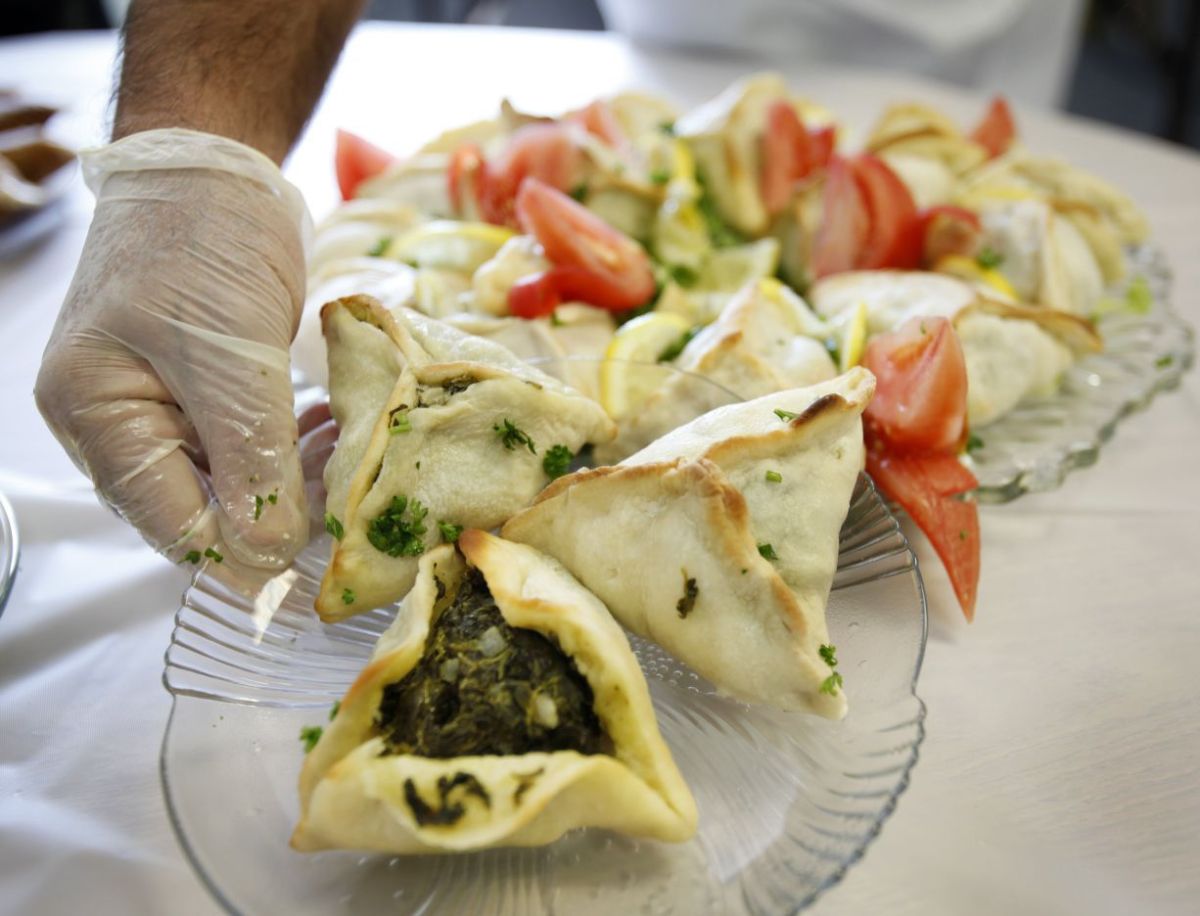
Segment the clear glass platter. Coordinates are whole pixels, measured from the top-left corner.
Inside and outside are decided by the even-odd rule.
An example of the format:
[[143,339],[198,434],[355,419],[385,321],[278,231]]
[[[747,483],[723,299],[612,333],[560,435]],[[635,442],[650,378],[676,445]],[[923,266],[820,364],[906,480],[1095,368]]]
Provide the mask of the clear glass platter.
[[2,615],[17,574],[20,551],[20,544],[15,512],[4,493],[0,493],[0,615]]
[[302,761],[301,726],[325,723],[328,709],[360,671],[392,612],[380,610],[327,627],[310,609],[331,547],[327,535],[309,545],[279,583],[283,597],[278,610],[269,614],[201,569],[184,597],[166,659],[164,683],[175,699],[160,756],[164,791],[177,836],[203,882],[229,912],[252,914],[458,914],[723,913],[785,914],[801,911],[857,861],[884,824],[908,782],[923,735],[924,706],[914,691],[927,636],[925,594],[915,559],[896,522],[863,475],[842,530],[840,558],[827,615],[851,702],[850,716],[839,723],[732,702],[650,643],[632,639],[650,686],[661,730],[698,802],[701,818],[697,839],[681,846],[634,840],[599,830],[578,831],[545,848],[501,850],[453,856],[391,857],[350,852],[296,853],[286,843],[298,815],[297,778]]
[[[1120,310],[1111,312],[1100,319],[1097,326],[1104,340],[1104,351],[1080,360],[1067,371],[1060,390],[1051,397],[1025,402],[996,422],[977,431],[983,446],[971,453],[970,464],[979,481],[977,500],[1001,504],[1026,493],[1058,488],[1071,470],[1095,464],[1101,446],[1112,436],[1119,421],[1133,411],[1146,407],[1158,392],[1177,387],[1182,376],[1194,361],[1194,332],[1169,306],[1171,276],[1162,252],[1150,244],[1128,252],[1130,277],[1144,277],[1153,300],[1149,312],[1143,315]],[[1122,299],[1125,289],[1112,291]]]

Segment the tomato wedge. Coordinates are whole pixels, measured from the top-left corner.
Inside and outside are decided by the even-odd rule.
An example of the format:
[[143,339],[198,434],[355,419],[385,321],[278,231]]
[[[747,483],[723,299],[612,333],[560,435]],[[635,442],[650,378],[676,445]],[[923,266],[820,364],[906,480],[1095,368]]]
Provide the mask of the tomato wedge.
[[979,216],[971,211],[954,205],[937,205],[921,211],[918,217],[920,228],[919,233],[922,240],[922,258],[924,264],[931,265],[948,255],[959,255],[973,258],[977,254],[982,236],[982,227]]
[[976,503],[960,496],[978,486],[977,479],[950,452],[898,454],[868,449],[867,471],[884,494],[903,508],[929,539],[946,570],[964,615],[969,622],[974,617],[980,568],[980,531]]
[[553,284],[560,294],[615,311],[621,311],[642,305],[654,295],[655,281],[649,257],[638,244],[615,229],[567,195],[534,177],[528,177],[522,183],[516,199],[516,215],[522,228],[537,238],[548,258],[555,266]]
[[452,155],[447,170],[448,193],[454,212],[461,217],[473,215],[472,208],[477,212],[484,197],[488,178],[488,166],[481,149],[477,145],[468,143],[457,148]]
[[855,268],[870,228],[868,212],[860,190],[849,164],[843,159],[834,157],[829,166],[822,197],[822,219],[813,240],[812,269],[817,278]]
[[966,438],[967,380],[963,351],[950,321],[941,317],[910,318],[896,331],[872,337],[867,346],[862,363],[877,377],[876,393],[864,415],[866,422],[888,443],[891,451],[956,451]]
[[584,108],[573,114],[571,118],[579,122],[591,134],[597,137],[613,149],[624,152],[629,148],[629,142],[609,103],[601,99],[594,101]]
[[493,223],[516,226],[515,201],[518,192],[526,178],[534,178],[545,184],[562,191],[570,190],[578,181],[583,169],[583,156],[567,126],[559,123],[536,123],[523,126],[513,134],[503,152],[489,168],[481,203],[484,218]]
[[811,161],[813,169],[822,169],[827,168],[833,157],[836,140],[836,132],[834,126],[829,125],[810,132],[810,141]]
[[970,135],[971,139],[985,148],[991,159],[1004,153],[1011,145],[1016,137],[1016,126],[1010,107],[1003,96],[997,96],[992,99],[983,118]]
[[766,125],[762,140],[762,167],[760,175],[760,189],[767,211],[772,215],[782,212],[791,198],[795,183],[808,175],[814,166],[810,137],[791,103],[781,98],[768,107]]
[[351,200],[361,182],[382,172],[397,160],[394,156],[377,146],[352,133],[339,129],[336,134],[335,161],[335,171],[338,185],[343,200]]
[[531,319],[549,316],[562,303],[562,297],[556,286],[553,270],[522,277],[509,290],[507,300],[509,311],[512,315],[526,319]]
[[856,266],[861,269],[916,269],[920,264],[923,240],[914,201],[906,186],[883,160],[870,154],[862,154],[853,158],[850,162],[867,211],[870,229],[856,260]]

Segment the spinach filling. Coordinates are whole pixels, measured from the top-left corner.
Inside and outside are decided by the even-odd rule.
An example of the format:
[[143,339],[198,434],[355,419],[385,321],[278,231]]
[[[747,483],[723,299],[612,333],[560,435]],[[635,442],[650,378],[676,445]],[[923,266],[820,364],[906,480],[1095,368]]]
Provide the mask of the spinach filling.
[[465,375],[448,379],[440,384],[432,385],[419,384],[417,390],[417,407],[435,407],[444,405],[455,395],[466,390],[478,381],[474,376]]
[[603,753],[611,746],[594,711],[592,689],[570,660],[553,642],[536,632],[506,624],[480,572],[469,570],[454,599],[432,626],[421,662],[401,680],[386,687],[374,722],[386,745],[385,754],[408,754],[441,759],[477,755],[516,755],[540,751],[573,750],[588,754]]

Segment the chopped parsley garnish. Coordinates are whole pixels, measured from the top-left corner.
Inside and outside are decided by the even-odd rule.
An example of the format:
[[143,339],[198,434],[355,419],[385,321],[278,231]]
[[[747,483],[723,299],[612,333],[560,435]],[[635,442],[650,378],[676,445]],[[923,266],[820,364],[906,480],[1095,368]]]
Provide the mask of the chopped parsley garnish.
[[701,188],[701,194],[697,202],[697,208],[705,222],[707,231],[714,247],[721,248],[732,247],[744,243],[745,239],[736,231],[727,225],[719,213],[715,202],[709,193],[702,173],[697,172],[697,182]]
[[1135,314],[1146,314],[1150,311],[1153,304],[1153,297],[1148,282],[1144,276],[1140,275],[1133,279],[1126,290],[1125,301],[1128,310]]
[[275,490],[266,497],[267,502],[272,505],[277,504],[278,500],[278,494]]
[[451,543],[457,542],[464,529],[462,526],[439,520],[437,524],[440,534],[444,542]]
[[221,554],[212,547],[207,547],[203,553],[204,557],[212,559],[217,563],[222,563],[224,558],[222,554]]
[[821,693],[835,696],[843,685],[843,680],[840,673],[834,672],[823,681],[819,689]]
[[367,535],[368,541],[378,550],[392,557],[421,555],[424,551],[424,542],[422,537],[427,531],[424,521],[428,510],[416,499],[410,500],[403,496],[393,496],[390,505],[368,524]]
[[801,415],[800,414],[777,408],[773,412],[781,421],[788,422],[797,418]]
[[1167,354],[1158,358],[1155,362],[1156,368],[1163,369],[1170,367],[1173,363],[1174,359],[1172,354]]
[[679,286],[686,289],[696,286],[700,279],[698,272],[694,269],[685,265],[672,265],[669,269],[669,274],[672,280]]
[[782,476],[779,472],[772,470],[767,470],[765,473],[765,478],[767,482],[776,483],[781,483],[783,479]]
[[356,596],[353,590],[349,588],[344,588],[341,597],[341,599],[345,605],[350,605],[354,603],[356,599]]
[[683,332],[677,340],[667,346],[657,357],[657,362],[661,363],[670,362],[676,359],[683,351],[698,332],[699,328],[693,328]]
[[688,577],[686,570],[680,570],[683,577],[684,588],[682,596],[676,604],[676,611],[681,619],[686,619],[693,610],[698,596],[698,586],[695,578]]
[[340,709],[340,700],[336,700],[332,705],[330,709],[328,717],[331,722],[337,715]]
[[254,520],[256,521],[260,519],[264,505],[264,501],[263,497],[259,495],[255,495],[254,499],[255,503]]
[[966,445],[966,453],[972,453],[984,447],[984,441],[974,433],[970,433]]
[[344,528],[341,522],[331,513],[328,511],[325,515],[324,522],[326,531],[337,540],[341,540],[344,536]]
[[773,547],[770,543],[759,543],[757,547],[759,554],[766,559],[773,561],[777,561],[779,559],[778,555]]
[[992,269],[996,268],[1002,264],[1004,260],[1004,256],[992,248],[984,246],[979,252],[976,257],[976,262],[981,269]]
[[407,433],[413,431],[407,410],[401,408],[394,411],[390,414],[388,428],[389,435],[397,435]]
[[392,235],[388,235],[380,238],[366,254],[370,257],[381,257],[385,254],[393,239]]
[[189,563],[196,564],[200,562],[201,558],[201,553],[197,550],[190,550],[184,555],[184,560]]
[[534,442],[528,434],[523,431],[508,419],[504,418],[501,422],[494,425],[493,429],[501,440],[505,448],[510,451],[514,450],[521,446],[527,447],[531,454],[536,454],[536,448]]
[[614,317],[618,326],[622,325],[633,319],[652,312],[655,308],[658,296],[661,292],[661,288],[656,288],[654,298],[650,301],[638,307],[621,312],[615,313]]
[[305,726],[300,729],[299,739],[304,745],[305,753],[311,752],[322,736],[324,729],[320,726]]
[[542,463],[544,471],[551,480],[556,479],[566,474],[574,457],[571,451],[566,445],[556,444],[546,451]]
[[580,182],[570,189],[569,196],[578,202],[583,202],[586,198],[589,192],[589,188],[586,182]]
[[965,541],[968,539],[968,532],[964,529],[965,530],[960,530],[959,534],[960,540]]
[[654,169],[649,176],[649,180],[656,185],[664,185],[668,183],[670,179],[670,173],[665,169]]
[[662,133],[668,136],[675,136],[675,130],[674,132],[675,125],[673,121],[664,121],[657,124],[657,129]]
[[[836,694],[843,685],[842,675],[835,670],[822,682],[819,691],[832,696]],[[836,669],[838,662],[836,655],[836,647],[832,644],[822,644],[818,649],[821,659],[832,669]]]

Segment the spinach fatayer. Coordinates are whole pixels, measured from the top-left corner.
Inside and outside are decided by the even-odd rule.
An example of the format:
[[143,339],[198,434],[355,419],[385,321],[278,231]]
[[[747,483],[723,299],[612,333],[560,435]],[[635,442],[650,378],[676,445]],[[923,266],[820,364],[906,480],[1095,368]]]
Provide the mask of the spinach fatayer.
[[390,629],[381,637],[371,661],[341,701],[334,718],[307,757],[301,775],[301,817],[291,842],[299,851],[350,848],[410,853],[546,844],[576,827],[593,826],[666,841],[683,841],[695,834],[696,806],[658,730],[646,682],[622,630],[601,603],[557,563],[534,549],[469,529],[452,545],[437,546],[420,557],[416,580]]
[[835,379],[713,410],[664,436],[615,466],[580,471],[552,482],[530,508],[514,516],[502,529],[503,537],[530,545],[558,560],[631,631],[657,643],[729,693],[748,700],[840,718],[847,710],[846,696],[834,678],[824,613],[837,563],[840,531],[864,457],[861,416],[874,391],[874,376],[857,367]]
[[415,580],[418,557],[456,527],[493,528],[527,505],[562,464],[545,462],[556,445],[574,454],[586,443],[608,442],[616,430],[600,405],[524,362],[502,346],[401,307],[389,310],[368,296],[351,296],[329,303],[321,310],[329,355],[332,413],[339,426],[339,443],[325,470],[329,527],[336,541],[315,607],[323,620],[336,620],[402,599]]

